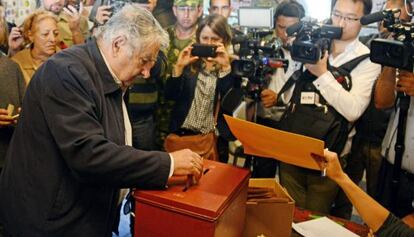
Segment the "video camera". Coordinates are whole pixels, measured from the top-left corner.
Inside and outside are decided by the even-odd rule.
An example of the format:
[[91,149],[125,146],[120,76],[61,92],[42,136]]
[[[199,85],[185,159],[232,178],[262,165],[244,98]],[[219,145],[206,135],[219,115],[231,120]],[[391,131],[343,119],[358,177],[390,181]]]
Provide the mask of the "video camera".
[[382,21],[383,26],[391,33],[393,34],[393,40],[387,39],[374,39],[371,43],[370,60],[381,65],[413,71],[413,39],[414,27],[412,23],[405,23],[401,21],[396,17],[401,11],[400,9],[387,9],[380,12],[372,13],[361,18],[361,24],[364,25],[370,24],[374,22]]
[[332,39],[340,39],[342,35],[342,28],[330,25],[320,25],[314,22],[310,21],[301,21],[287,28],[287,32],[288,36],[294,36],[296,37],[292,44],[291,51],[291,56],[293,60],[298,61],[304,63],[314,64],[318,62],[324,55],[325,51],[329,52],[331,44]]
[[[255,99],[260,100],[260,93],[268,84],[272,75],[276,69],[283,67],[287,70],[288,62],[283,57],[281,51],[282,43],[279,39],[270,37],[273,32],[273,8],[239,8],[239,24],[247,30],[243,33],[239,32],[233,39],[232,41],[234,52],[241,59],[233,60],[232,65],[232,73],[234,76],[248,79],[248,83],[245,88],[248,97]],[[260,19],[251,17],[253,15],[261,15]]]

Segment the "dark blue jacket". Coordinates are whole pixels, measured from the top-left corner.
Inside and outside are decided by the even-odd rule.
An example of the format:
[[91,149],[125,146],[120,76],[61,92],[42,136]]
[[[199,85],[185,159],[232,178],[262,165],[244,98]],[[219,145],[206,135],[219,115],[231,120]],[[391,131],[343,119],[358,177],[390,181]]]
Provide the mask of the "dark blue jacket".
[[76,236],[99,237],[110,236],[115,217],[120,188],[132,187],[149,188],[164,188],[168,178],[170,166],[170,159],[167,153],[141,151],[125,145],[123,114],[121,106],[122,92],[118,84],[114,80],[105,64],[95,41],[91,40],[87,44],[73,47],[58,53],[45,62],[36,72],[25,94],[21,115],[6,157],[6,163],[0,178],[0,221],[13,236],[50,237],[72,237]]

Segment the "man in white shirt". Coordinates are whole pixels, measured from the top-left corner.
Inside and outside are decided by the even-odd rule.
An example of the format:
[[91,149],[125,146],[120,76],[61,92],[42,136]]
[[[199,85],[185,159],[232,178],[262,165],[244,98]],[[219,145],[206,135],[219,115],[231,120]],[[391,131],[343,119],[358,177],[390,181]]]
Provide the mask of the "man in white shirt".
[[[359,20],[362,16],[370,13],[372,5],[371,0],[336,0],[332,12],[332,21],[334,26],[342,27],[343,31],[341,39],[333,40],[330,53],[326,53],[324,57],[315,64],[305,64],[306,69],[312,74],[317,77],[313,82],[314,87],[326,101],[334,109],[350,123],[358,119],[369,104],[372,87],[375,80],[380,72],[380,66],[372,63],[369,59],[365,59],[354,68],[350,74],[352,78],[352,87],[349,91],[345,90],[328,69],[328,61],[331,66],[338,67],[362,55],[369,53],[369,49],[360,42],[359,43],[358,37],[361,27]],[[327,179],[320,177],[320,173],[286,164],[281,163],[280,168],[280,176],[282,185],[285,187],[295,200],[298,206],[324,213],[329,213],[334,199],[338,191],[338,186],[333,182]],[[341,154],[343,156],[349,153],[351,145],[351,138],[355,132],[353,131],[348,135],[348,140]]]

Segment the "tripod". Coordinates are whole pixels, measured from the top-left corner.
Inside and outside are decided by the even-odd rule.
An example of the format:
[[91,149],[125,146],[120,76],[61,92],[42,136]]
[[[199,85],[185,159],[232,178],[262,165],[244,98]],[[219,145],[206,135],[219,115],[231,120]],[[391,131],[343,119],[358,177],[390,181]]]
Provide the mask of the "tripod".
[[408,111],[410,104],[410,97],[404,93],[400,92],[396,95],[399,101],[400,108],[397,129],[397,135],[395,147],[394,146],[395,152],[395,156],[392,177],[392,182],[391,187],[392,191],[390,208],[393,213],[397,207],[397,199],[398,193],[400,186],[400,177],[402,161],[403,156],[405,148],[405,143],[404,143],[406,127],[407,117]]

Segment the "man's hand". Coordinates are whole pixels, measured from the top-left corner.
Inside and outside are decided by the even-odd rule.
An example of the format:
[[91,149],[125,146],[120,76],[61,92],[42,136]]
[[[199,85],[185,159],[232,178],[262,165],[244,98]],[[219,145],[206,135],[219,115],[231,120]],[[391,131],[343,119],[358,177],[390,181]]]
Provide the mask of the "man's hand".
[[63,8],[64,12],[68,15],[68,23],[69,27],[72,32],[80,32],[80,24],[81,14],[83,10],[83,4],[84,3],[80,2],[80,5],[79,12],[74,6],[70,5],[66,6],[68,7]]
[[264,107],[267,108],[274,106],[276,102],[277,96],[277,95],[273,90],[267,89],[263,89],[261,93],[261,100]]
[[186,175],[194,175],[197,181],[200,177],[201,177],[203,168],[203,161],[202,159],[197,153],[193,152],[189,149],[185,149],[177,151],[171,153],[172,156],[174,160],[174,170],[173,175],[179,175],[177,176]]
[[399,92],[403,92],[410,96],[414,96],[414,74],[410,72],[402,70],[400,70],[399,79],[396,85],[396,90]]
[[13,124],[17,123],[17,119],[15,117],[15,119],[10,115],[9,115],[7,110],[2,108],[0,108],[0,127],[4,127],[9,126]]
[[24,43],[24,39],[22,33],[22,31],[17,27],[13,27],[9,35],[8,40],[9,51],[9,55],[12,56],[16,53],[22,49]]
[[96,22],[101,25],[108,21],[111,16],[112,12],[111,11],[111,6],[105,5],[101,5],[103,6],[98,7],[96,14],[95,19]]
[[327,67],[328,63],[328,58],[329,56],[327,51],[326,50],[324,57],[321,59],[315,64],[305,64],[306,69],[310,70],[308,71],[310,72],[317,77],[321,77],[320,76],[328,71]]

